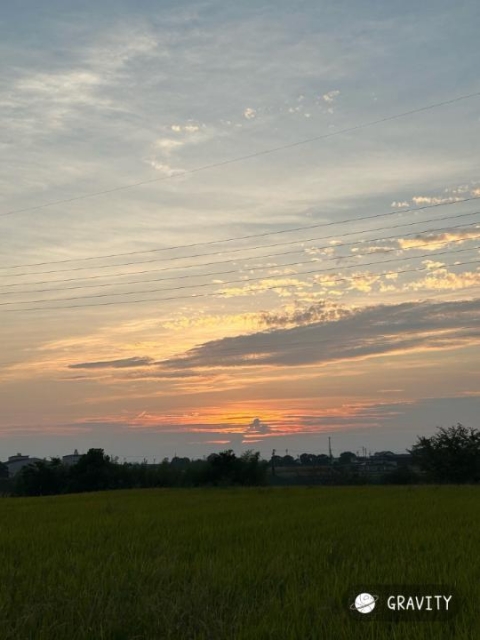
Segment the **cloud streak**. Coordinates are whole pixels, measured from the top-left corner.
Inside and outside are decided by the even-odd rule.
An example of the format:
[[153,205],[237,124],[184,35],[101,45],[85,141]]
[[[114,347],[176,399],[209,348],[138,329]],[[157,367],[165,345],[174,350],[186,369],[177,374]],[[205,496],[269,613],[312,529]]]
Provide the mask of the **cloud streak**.
[[302,326],[257,333],[208,342],[188,351],[184,356],[161,361],[161,367],[166,370],[180,370],[196,368],[254,366],[297,366],[326,363],[335,361],[360,359],[376,356],[422,350],[449,349],[480,341],[480,299],[469,301],[443,302],[411,302],[393,305],[376,305],[357,310],[335,321],[317,322]]
[[128,358],[105,361],[86,362],[67,365],[69,369],[102,369],[111,368],[120,369],[141,367],[150,366],[154,363],[154,359],[149,357],[132,357]]
[[478,228],[453,231],[448,231],[440,233],[419,234],[415,237],[399,239],[398,244],[402,250],[406,250],[420,248],[427,251],[433,251],[444,247],[453,242],[458,246],[469,240],[475,240],[480,241],[480,225]]

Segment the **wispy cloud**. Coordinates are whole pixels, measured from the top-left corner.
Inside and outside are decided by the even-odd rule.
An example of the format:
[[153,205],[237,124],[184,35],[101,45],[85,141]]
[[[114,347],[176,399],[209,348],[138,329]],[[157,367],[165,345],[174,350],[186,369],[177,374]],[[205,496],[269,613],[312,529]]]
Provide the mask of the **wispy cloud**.
[[297,326],[321,321],[324,322],[337,320],[350,314],[350,310],[337,304],[325,301],[320,301],[316,303],[305,307],[296,308],[296,305],[279,312],[263,312],[260,317],[263,324],[268,327],[276,327]]
[[338,90],[332,90],[322,95],[322,97],[324,101],[328,104],[333,104],[340,93],[340,91]]
[[311,364],[325,364],[333,361],[362,359],[374,356],[400,354],[412,351],[441,350],[478,343],[480,339],[480,298],[472,301],[408,303],[393,305],[379,305],[357,310],[335,321],[314,323],[289,329],[281,329],[209,342],[194,348],[181,357],[169,359],[159,363],[167,370],[180,370],[201,367],[277,366],[299,366]]
[[133,28],[112,31],[106,38],[103,45],[97,44],[72,49],[69,53],[71,60],[70,69],[61,68],[50,71],[21,70],[20,75],[11,86],[3,122],[8,128],[22,131],[30,136],[44,136],[46,130],[58,130],[68,125],[72,118],[85,115],[85,108],[115,110],[124,110],[126,106],[114,97],[113,88],[125,81],[125,70],[134,60],[158,56],[158,42],[154,36]]
[[437,271],[434,273],[430,273],[424,277],[410,283],[403,285],[403,290],[411,290],[415,291],[422,290],[463,290],[469,287],[476,287],[480,286],[480,269],[476,271],[468,271],[457,273],[450,271],[445,267],[440,267],[436,265],[432,267]]
[[476,240],[480,244],[480,224],[477,228],[473,228],[461,230],[455,230],[438,233],[419,234],[415,237],[401,238],[397,241],[399,246],[402,250],[406,250],[420,248],[427,251],[434,251],[447,246],[451,243],[459,245],[468,240]]
[[67,365],[71,369],[97,369],[116,368],[120,369],[150,366],[154,363],[154,359],[149,357],[132,357],[128,358],[107,361],[87,362],[73,364]]

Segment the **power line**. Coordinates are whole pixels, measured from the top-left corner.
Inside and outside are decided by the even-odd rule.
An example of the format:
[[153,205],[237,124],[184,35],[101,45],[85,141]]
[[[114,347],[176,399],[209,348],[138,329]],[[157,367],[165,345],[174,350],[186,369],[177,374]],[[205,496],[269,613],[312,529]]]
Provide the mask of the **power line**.
[[[180,267],[169,267],[157,269],[151,269],[118,274],[97,275],[63,279],[38,281],[23,283],[24,282],[0,285],[2,289],[25,285],[29,286],[45,284],[50,284],[97,279],[103,279],[111,277],[119,277],[148,274],[169,271],[185,270],[189,268],[201,268],[214,265],[232,263],[231,259],[215,261],[205,263],[184,265]],[[397,240],[413,236],[419,237],[423,234],[438,232],[444,232],[471,227],[478,227],[478,221],[472,223],[453,225],[446,227],[434,228],[403,234],[400,239],[397,235],[388,236],[344,243],[340,242],[334,245],[334,248],[351,246],[382,241]],[[343,234],[344,237],[388,229],[392,229],[419,224],[425,224],[429,222],[468,217],[472,215],[478,215],[480,211],[475,211],[465,214],[431,219],[398,225],[381,227],[371,230],[366,230]],[[253,250],[261,248],[300,244],[339,236],[334,236],[324,236],[304,239],[296,241],[251,247],[247,250]],[[302,253],[304,248],[289,251],[285,251],[248,257],[245,261]],[[70,287],[70,289],[112,286],[111,282],[104,284],[85,285],[77,287]],[[198,277],[202,275],[215,275],[211,273],[203,274],[167,277],[163,279],[182,279],[188,277]],[[339,256],[331,259],[339,260],[346,258],[354,258],[365,254],[357,253],[347,256]],[[448,241],[448,243],[460,242],[473,239],[478,236],[473,236],[469,238]],[[317,250],[330,249],[333,245],[324,245],[319,247],[313,247]],[[118,283],[120,286],[139,283],[147,281],[126,282]],[[110,266],[125,266],[133,264],[142,264],[142,262]],[[27,293],[35,291],[16,291],[12,293]],[[234,252],[240,251],[244,249],[235,249]],[[393,247],[392,251],[398,249]]]
[[317,141],[326,139],[340,135],[353,132],[387,122],[473,98],[480,97],[480,91],[469,94],[462,95],[451,99],[435,103],[375,120],[349,127],[333,132],[322,134],[298,141],[255,152],[227,160],[218,162],[179,172],[171,175],[138,182],[59,200],[21,209],[15,209],[1,213],[0,217],[4,217],[33,211],[61,204],[65,204],[77,201],[127,190],[138,187],[161,182],[182,176],[193,174],[212,169],[227,166],[232,164],[286,150]]
[[[466,198],[458,199],[453,201],[436,203],[415,207],[399,209],[383,213],[337,221],[307,225],[288,229],[234,237],[218,240],[179,245],[155,249],[103,255],[80,258],[74,258],[52,261],[19,264],[0,268],[2,270],[70,263],[135,255],[146,254],[202,246],[208,246],[218,244],[296,232],[344,224],[355,223],[401,214],[421,211],[439,207],[448,206],[479,200],[480,196],[474,196]],[[190,257],[199,257],[219,254],[217,252],[208,254],[198,254],[190,256],[181,256],[149,261],[121,263],[117,265],[101,265],[94,268],[107,268],[111,266],[123,266],[133,264],[143,264],[149,262],[168,260],[178,260]],[[52,273],[66,271],[85,270],[89,267],[77,267],[79,268],[40,272],[38,273]],[[245,250],[246,248],[233,250],[221,251],[224,253]],[[407,222],[399,226],[408,226]]]
[[[261,276],[254,278],[235,280],[222,283],[212,283],[212,282],[178,286],[159,289],[136,290],[116,293],[106,293],[83,296],[76,296],[65,298],[56,298],[52,301],[63,301],[82,300],[96,298],[103,298],[117,296],[126,296],[147,293],[154,293],[166,291],[172,291],[201,288],[215,286],[222,286],[236,284],[248,284],[252,282],[269,280],[281,277],[291,277],[336,271],[339,267],[336,266],[324,269],[319,269],[291,274],[286,274],[265,276]],[[387,263],[396,262],[402,262],[406,260],[418,259],[432,256],[431,252],[414,257],[410,256],[366,263],[359,265],[347,265],[343,269],[359,268],[369,266],[375,266]],[[7,306],[19,304],[28,304],[48,302],[53,300],[46,300],[38,299],[36,300],[1,302],[0,306]],[[478,250],[480,246],[475,247],[439,252],[435,255],[443,255]],[[310,263],[308,262],[294,262],[282,265],[281,267],[298,266]],[[460,264],[471,264],[469,262]],[[476,263],[480,261],[472,261]]]
[[[118,286],[125,286],[155,282],[161,282],[169,280],[177,280],[224,275],[237,273],[240,269],[231,269],[231,270],[201,274],[190,274],[179,276],[172,276],[147,280],[132,281],[117,283],[108,282],[99,284],[79,285],[68,287],[57,287],[45,289],[12,291],[11,295],[30,293],[45,293],[92,288],[100,288]],[[385,261],[378,261],[370,263],[347,265],[343,269],[358,268],[380,264],[387,262],[397,262],[425,257],[469,251],[473,251],[478,247],[471,247],[453,251],[440,252],[434,251],[418,256],[408,256]],[[368,252],[327,258],[326,262],[352,259],[371,254]],[[280,268],[310,264],[312,260],[279,264],[275,267]],[[462,238],[448,241],[450,244],[478,239],[480,235],[474,235],[466,239]],[[290,252],[285,252],[263,256],[257,256],[256,259],[264,257],[281,256],[301,252],[298,250]],[[252,267],[251,270],[260,271],[275,268],[270,266]],[[389,253],[400,250],[396,247],[383,249],[381,253]],[[414,246],[415,250],[431,244],[427,242]],[[104,294],[100,296],[83,296],[87,297],[102,297],[110,295],[123,295],[121,292],[113,294]],[[318,272],[336,270],[338,266],[320,270]],[[415,232],[411,234],[406,234],[402,237],[419,235]],[[190,288],[201,286],[208,286],[203,284],[197,285],[193,284]],[[464,228],[469,225],[462,224],[457,227]],[[0,306],[7,304],[16,304],[12,303],[0,303]],[[479,224],[475,221],[471,226]],[[435,231],[442,231],[442,229],[435,229]],[[345,244],[359,244],[355,242]],[[447,229],[456,229],[451,226]],[[127,292],[125,295],[132,295]],[[208,283],[211,285],[216,283]]]
[[[136,300],[130,301],[111,301],[93,304],[69,305],[42,307],[30,307],[23,309],[4,309],[4,312],[16,312],[33,311],[56,310],[80,308],[88,308],[102,306],[107,306],[133,304],[148,302],[162,302],[180,300],[192,300],[198,298],[205,298],[220,294],[222,291],[214,293],[196,294],[188,296]],[[77,298],[66,298],[55,300],[56,302],[79,299],[85,299],[101,297],[110,297],[114,295],[137,295],[141,293],[157,293],[162,291],[177,290],[192,288],[187,286],[182,286],[168,289],[128,292],[121,294],[104,294],[92,296],[85,296]],[[387,272],[380,274],[381,276],[410,273],[425,271],[433,272],[439,270],[428,267]],[[244,280],[222,283],[222,285],[239,284],[248,285],[256,281],[277,278],[279,276],[266,276],[268,277],[253,278],[249,280]],[[284,289],[293,286],[298,287],[298,283],[289,285],[285,284],[262,288],[262,292],[279,289]],[[21,302],[1,303],[3,306],[14,304],[30,304],[46,302],[50,302],[50,300],[28,301]],[[350,278],[338,278],[331,280],[329,284],[343,281],[347,281],[361,278],[365,276],[363,274],[358,276],[353,276]],[[469,264],[479,264],[479,259],[474,261],[460,262],[449,266],[463,266]],[[313,270],[293,275],[308,275],[319,273],[319,270]],[[207,286],[218,286],[214,283],[206,283],[208,284],[196,285],[196,288]],[[424,257],[428,257],[433,254],[430,253],[425,256],[417,256],[417,258]],[[473,249],[480,249],[480,247],[476,247]]]
[[[175,256],[167,258],[155,258],[155,259],[94,266],[95,267],[77,267],[65,269],[57,269],[37,272],[37,275],[74,272],[114,268],[128,266],[176,261],[200,257],[206,257],[237,253],[281,246],[286,246],[308,242],[360,235],[384,230],[395,229],[451,219],[459,219],[480,213],[478,210],[464,214],[460,214],[402,223],[397,225],[389,225],[375,228],[317,237],[276,243],[271,243],[249,247],[229,249],[221,252],[216,251],[211,253],[194,254],[189,256]],[[161,271],[208,266],[228,261],[218,261],[197,265],[188,265],[157,270]],[[16,278],[33,275],[27,272],[18,274],[7,274],[7,277]],[[31,284],[43,284],[49,282],[64,282],[74,280],[74,279],[35,282]],[[273,254],[269,256],[253,256],[247,259],[256,259],[260,257],[272,257],[279,254]],[[337,243],[336,247],[345,246],[358,243]],[[84,278],[76,278],[81,280],[101,277],[103,276],[89,276]],[[376,238],[368,241],[370,242],[390,239],[388,238]],[[470,198],[477,201],[480,197]],[[0,285],[4,287],[17,285]],[[120,275],[136,275],[132,274],[118,274]],[[322,248],[331,248],[330,245]],[[107,274],[107,277],[115,274]],[[140,272],[145,273],[151,270]]]

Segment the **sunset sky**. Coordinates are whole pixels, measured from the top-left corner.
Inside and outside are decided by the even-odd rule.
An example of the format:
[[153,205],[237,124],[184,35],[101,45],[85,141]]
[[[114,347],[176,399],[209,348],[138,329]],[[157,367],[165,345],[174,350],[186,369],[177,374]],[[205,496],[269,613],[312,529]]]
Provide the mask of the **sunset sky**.
[[330,436],[333,450],[404,450],[420,436],[458,422],[480,428],[480,96],[478,32],[480,5],[476,1],[378,2],[172,2],[134,1],[71,2],[22,0],[2,7],[0,99],[0,461],[19,451],[41,457],[98,447],[128,460],[202,455],[221,450],[326,453]]

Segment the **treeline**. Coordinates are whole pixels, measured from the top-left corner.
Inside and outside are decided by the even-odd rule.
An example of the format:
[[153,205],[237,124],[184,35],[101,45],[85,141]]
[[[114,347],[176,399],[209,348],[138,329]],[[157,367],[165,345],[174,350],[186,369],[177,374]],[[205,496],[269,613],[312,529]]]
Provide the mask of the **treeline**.
[[431,437],[418,437],[417,442],[410,451],[416,464],[421,472],[421,478],[429,482],[459,484],[480,482],[480,430],[466,427],[461,424],[447,428],[439,428],[436,434]]
[[273,484],[313,484],[348,485],[383,484],[473,484],[480,483],[480,430],[459,424],[446,428],[439,428],[436,434],[430,437],[418,437],[416,442],[408,451],[408,455],[399,455],[388,452],[377,453],[368,457],[359,457],[351,451],[342,452],[338,458],[332,459],[324,454],[317,455],[304,453],[294,459],[291,455],[280,456],[274,455],[271,460],[273,475],[278,468],[277,476],[272,477]]
[[39,496],[131,488],[222,486],[252,486],[265,484],[267,480],[267,462],[260,460],[260,454],[249,451],[238,457],[230,450],[217,454],[211,454],[206,460],[193,460],[175,457],[171,461],[165,460],[159,464],[151,465],[144,463],[120,463],[104,453],[104,449],[90,449],[75,465],[67,466],[58,457],[47,461],[38,461],[25,467],[11,479],[7,480],[9,495],[20,496]]
[[[419,437],[410,450],[410,462],[373,476],[368,469],[375,457],[359,459],[351,452],[343,452],[335,461],[326,455],[302,454],[296,459],[290,456],[272,456],[270,461],[261,460],[259,452],[247,451],[238,458],[232,450],[212,454],[203,460],[175,457],[155,465],[144,463],[121,463],[105,454],[103,449],[90,449],[75,465],[67,466],[58,458],[39,461],[26,466],[12,478],[8,478],[8,468],[0,462],[0,495],[35,496],[131,488],[171,487],[257,486],[269,483],[278,484],[368,484],[372,483],[393,484],[444,483],[480,483],[480,430],[458,425],[440,429],[431,438]],[[274,474],[277,467],[297,467],[313,473],[295,475],[295,470],[283,477]]]

